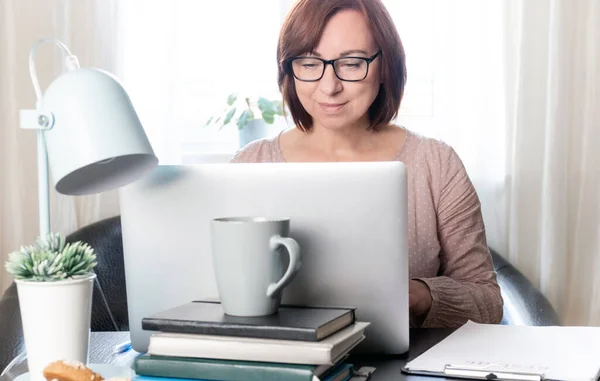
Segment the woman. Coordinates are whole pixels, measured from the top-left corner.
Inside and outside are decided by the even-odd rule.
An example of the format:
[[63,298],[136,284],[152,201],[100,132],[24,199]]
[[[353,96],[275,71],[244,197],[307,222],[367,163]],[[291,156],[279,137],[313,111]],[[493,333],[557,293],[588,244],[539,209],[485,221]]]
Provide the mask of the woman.
[[406,79],[405,57],[401,41],[391,18],[379,0],[299,0],[290,12],[281,30],[277,53],[279,65],[278,83],[296,126],[272,138],[253,142],[237,152],[232,162],[386,161],[399,160],[406,164],[408,175],[408,227],[411,325],[426,327],[460,326],[468,320],[486,323],[497,323],[501,321],[503,303],[487,244],[478,197],[461,161],[453,149],[440,141],[423,137],[389,122],[397,115]]

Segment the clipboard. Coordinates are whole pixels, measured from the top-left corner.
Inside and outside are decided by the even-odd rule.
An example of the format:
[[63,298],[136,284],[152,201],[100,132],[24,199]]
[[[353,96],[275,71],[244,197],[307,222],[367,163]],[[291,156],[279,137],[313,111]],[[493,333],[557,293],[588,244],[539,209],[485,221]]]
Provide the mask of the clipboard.
[[458,365],[446,364],[443,372],[421,371],[417,371],[404,367],[402,368],[402,372],[413,375],[422,375],[444,377],[452,377],[478,380],[529,381],[545,381],[544,371],[532,371],[512,370],[500,364],[486,364],[481,366],[469,365]]
[[542,381],[547,380],[575,380],[598,381],[600,377],[600,327],[556,326],[514,326],[476,323],[469,321],[441,341],[409,361],[402,369],[403,373],[478,380]]

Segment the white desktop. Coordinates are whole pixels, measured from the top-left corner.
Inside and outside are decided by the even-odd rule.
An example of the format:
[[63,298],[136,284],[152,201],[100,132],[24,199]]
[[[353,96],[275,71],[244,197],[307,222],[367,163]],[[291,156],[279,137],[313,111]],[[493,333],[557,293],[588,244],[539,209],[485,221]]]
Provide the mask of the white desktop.
[[366,340],[355,350],[395,354],[406,353],[409,345],[407,217],[407,200],[406,167],[400,162],[379,162],[375,163],[323,163],[205,164],[185,166],[161,166],[142,179],[119,190],[130,330],[132,346],[137,352],[146,352],[151,332],[141,330],[141,320],[151,314],[195,300],[219,300],[212,264],[209,223],[212,218],[238,216],[282,216],[291,218],[291,236],[300,243],[302,255],[302,268],[284,292],[282,303],[321,305],[355,306],[357,320],[372,322],[366,333]]

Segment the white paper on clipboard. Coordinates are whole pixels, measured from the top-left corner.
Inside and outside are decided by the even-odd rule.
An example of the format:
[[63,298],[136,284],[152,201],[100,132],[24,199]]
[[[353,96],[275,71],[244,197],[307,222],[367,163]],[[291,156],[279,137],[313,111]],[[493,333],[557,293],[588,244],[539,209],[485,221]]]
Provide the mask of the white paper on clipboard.
[[[449,366],[461,369],[470,367],[482,369],[495,366],[504,368],[507,373],[539,375],[541,380],[590,381],[597,381],[600,375],[600,327],[564,327],[514,326],[487,324],[480,324],[469,321],[442,341],[407,364],[404,369],[407,373],[444,375]],[[487,374],[475,372],[472,378],[477,379]],[[517,380],[527,378],[513,378]]]

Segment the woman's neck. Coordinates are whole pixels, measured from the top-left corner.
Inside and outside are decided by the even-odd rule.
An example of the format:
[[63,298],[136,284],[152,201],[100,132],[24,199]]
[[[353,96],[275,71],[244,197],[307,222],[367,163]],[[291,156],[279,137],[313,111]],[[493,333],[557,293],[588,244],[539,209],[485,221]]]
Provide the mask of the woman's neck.
[[332,155],[356,153],[373,148],[372,131],[368,129],[368,121],[360,121],[353,125],[340,129],[328,129],[318,124],[314,124],[307,136],[312,141],[311,144],[323,152]]

